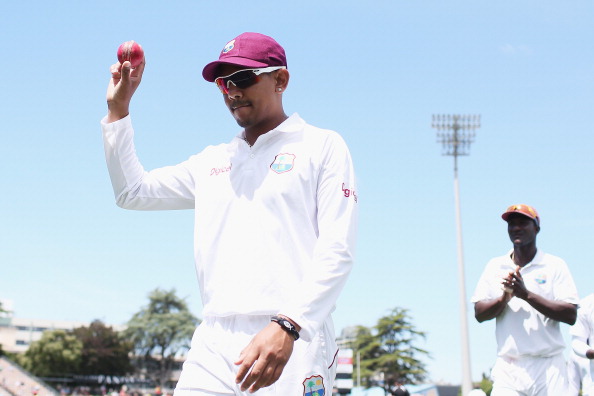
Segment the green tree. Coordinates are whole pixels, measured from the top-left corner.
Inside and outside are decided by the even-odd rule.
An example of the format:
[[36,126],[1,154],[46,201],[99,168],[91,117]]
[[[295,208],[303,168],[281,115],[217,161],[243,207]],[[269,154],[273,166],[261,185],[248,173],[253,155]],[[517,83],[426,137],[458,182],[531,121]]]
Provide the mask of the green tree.
[[376,373],[376,366],[375,362],[377,358],[383,354],[379,340],[372,334],[372,329],[362,326],[357,326],[355,332],[355,338],[351,345],[351,347],[355,354],[360,353],[360,365],[359,369],[363,386],[370,387],[374,385],[374,381],[373,379]]
[[191,338],[199,320],[191,314],[184,300],[177,297],[175,290],[164,291],[157,288],[149,294],[149,304],[134,315],[128,323],[128,327],[124,334],[127,340],[131,341],[138,361],[149,377],[164,388],[175,364],[175,358],[183,351],[189,349]]
[[129,355],[132,350],[132,346],[130,342],[123,339],[123,337],[111,327],[107,326],[99,320],[95,320],[87,327],[80,327],[73,330],[73,334],[82,342],[81,361],[77,374],[90,375],[99,375],[124,376],[132,371]]
[[83,343],[72,334],[62,330],[45,331],[41,339],[31,343],[20,362],[24,367],[35,375],[42,377],[61,376],[77,372],[81,361]]
[[[484,373],[482,373],[482,377],[481,381],[477,383],[473,383],[473,389],[478,388],[485,392],[486,395],[488,396],[491,394],[493,386],[493,382],[489,379],[489,376]],[[458,396],[462,396],[462,391],[463,390],[459,389],[458,394]]]
[[489,376],[484,373],[483,372],[482,377],[482,378],[479,384],[478,385],[482,391],[483,390],[487,395],[490,395],[493,387],[493,383],[490,379]]
[[388,315],[379,319],[376,325],[370,329],[361,326],[356,329],[356,337],[352,346],[355,352],[359,352],[361,357],[361,375],[364,385],[369,386],[375,384],[382,375],[386,385],[391,385],[396,381],[404,383],[417,383],[423,381],[427,374],[424,363],[420,360],[421,356],[430,357],[428,352],[416,346],[418,338],[425,338],[425,333],[416,329],[411,320],[408,310],[396,307]]
[[10,317],[11,311],[7,310],[3,305],[1,300],[0,302],[0,318],[6,318]]

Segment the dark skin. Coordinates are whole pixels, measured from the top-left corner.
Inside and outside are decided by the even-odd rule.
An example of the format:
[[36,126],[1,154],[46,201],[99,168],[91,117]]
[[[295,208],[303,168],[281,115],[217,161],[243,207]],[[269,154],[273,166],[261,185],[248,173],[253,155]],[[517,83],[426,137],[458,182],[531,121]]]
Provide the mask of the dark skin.
[[475,303],[475,317],[479,323],[493,319],[501,314],[509,301],[514,297],[524,300],[540,313],[554,320],[572,325],[576,322],[577,314],[577,307],[573,304],[560,301],[549,300],[527,289],[519,270],[532,261],[536,254],[536,237],[540,229],[534,220],[521,214],[513,214],[508,217],[508,233],[513,245],[512,258],[517,268],[501,280],[505,292],[497,299],[486,300]]
[[[269,73],[260,74],[258,83],[247,88],[240,89],[230,83],[228,94],[223,94],[224,102],[238,124],[243,128],[248,142],[251,146],[256,142],[257,138],[275,128],[288,118],[283,109],[282,102],[282,93],[286,89],[289,79],[289,74],[286,68]],[[253,338],[246,348],[244,348],[235,364],[239,366],[236,379],[242,391],[247,390],[252,393],[261,388],[269,386],[278,380],[292,353],[294,339],[276,323],[271,322]],[[218,70],[218,76],[225,76],[245,68],[232,65],[222,65]],[[289,318],[284,317],[295,325],[299,332],[300,327]]]
[[[229,83],[229,94],[223,94],[225,104],[238,124],[244,128],[245,135],[250,145],[253,145],[259,136],[272,130],[288,118],[284,111],[282,103],[282,94],[288,85],[289,74],[286,68],[269,73],[259,74],[259,82],[252,86],[245,89],[240,89]],[[225,76],[246,68],[238,66],[224,64],[217,71],[219,76]]]
[[[289,82],[289,74],[286,68],[269,73],[263,73],[256,84],[245,89],[239,89],[230,83],[229,93],[223,95],[224,102],[238,124],[244,128],[246,138],[250,144],[254,144],[259,136],[272,130],[288,118],[283,109],[282,96]],[[254,392],[261,388],[269,386],[278,380],[293,351],[294,339],[276,323],[271,322],[252,338],[249,344],[244,348],[235,364],[239,366],[236,379],[242,391]],[[111,123],[126,117],[129,113],[130,102],[141,81],[145,65],[144,58],[141,64],[133,70],[129,61],[112,65],[110,69],[112,77],[109,83],[106,96],[108,107],[107,122]],[[245,68],[231,65],[222,65],[218,71],[218,76],[224,76]],[[280,315],[295,325],[297,332],[301,329],[299,325],[286,316]]]
[[123,64],[117,63],[111,66],[110,70],[112,77],[109,83],[106,96],[108,107],[107,122],[111,123],[126,117],[129,113],[129,108],[132,97],[141,81],[146,62],[144,58],[140,65],[133,69],[129,61],[124,62]]

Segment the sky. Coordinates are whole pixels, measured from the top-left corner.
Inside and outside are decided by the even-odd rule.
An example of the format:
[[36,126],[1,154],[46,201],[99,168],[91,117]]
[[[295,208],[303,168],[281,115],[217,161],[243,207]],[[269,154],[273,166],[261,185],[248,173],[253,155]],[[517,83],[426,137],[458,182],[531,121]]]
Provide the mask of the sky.
[[[215,86],[201,79],[202,66],[215,59],[227,41],[248,30],[273,36],[286,49],[291,79],[283,100],[287,114],[297,112],[310,124],[338,131],[350,147],[358,177],[359,225],[356,264],[333,312],[337,331],[356,324],[370,327],[396,307],[407,309],[416,328],[427,335],[416,343],[431,353],[425,361],[431,381],[459,384],[462,378],[460,323],[453,157],[443,156],[431,123],[433,114],[481,115],[481,122],[468,156],[458,158],[466,298],[468,302],[487,260],[506,253],[512,247],[501,214],[510,204],[527,203],[540,211],[542,226],[537,246],[566,260],[582,297],[594,292],[592,282],[594,211],[592,203],[594,163],[594,4],[589,1],[401,1],[240,1],[14,1],[0,2],[0,137],[0,299],[10,300],[16,317],[123,324],[148,301],[148,293],[156,288],[176,290],[199,318],[201,305],[193,262],[193,215],[192,211],[148,212],[127,211],[116,207],[106,168],[99,122],[106,113],[105,93],[119,43],[133,39],[144,47],[148,65],[131,107],[138,155],[146,169],[179,163],[208,145],[230,141],[239,131]],[[490,370],[496,356],[493,320],[480,324],[474,320],[472,304],[466,302],[472,378],[477,381]]]

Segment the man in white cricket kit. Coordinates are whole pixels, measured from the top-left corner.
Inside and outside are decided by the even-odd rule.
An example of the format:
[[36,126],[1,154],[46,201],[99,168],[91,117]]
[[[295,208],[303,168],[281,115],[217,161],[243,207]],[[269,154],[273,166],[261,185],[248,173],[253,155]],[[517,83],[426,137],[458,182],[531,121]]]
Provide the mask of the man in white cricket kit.
[[223,101],[242,130],[228,143],[212,146],[174,166],[145,171],[135,153],[129,103],[142,78],[145,62],[132,70],[129,62],[113,64],[107,93],[108,115],[101,121],[107,163],[118,206],[125,208],[143,210],[195,209],[195,262],[203,305],[203,321],[196,331],[175,392],[175,396],[230,395],[331,395],[336,367],[335,356],[337,352],[331,314],[353,264],[358,196],[350,153],[343,139],[335,132],[310,126],[296,114],[286,116],[281,100],[289,82],[285,51],[273,38],[257,33],[243,33],[225,46],[217,60],[205,66],[202,74],[207,81],[216,83],[221,92]]
[[496,333],[498,357],[491,373],[494,384],[491,396],[559,396],[568,394],[567,368],[563,354],[565,346],[559,323],[563,322],[572,325],[576,320],[578,296],[574,282],[566,264],[562,259],[538,250],[536,246],[536,237],[540,229],[540,219],[535,209],[527,205],[512,205],[501,216],[508,224],[508,233],[514,249],[503,256],[490,260],[478,283],[471,301],[475,304],[475,317],[480,322],[496,318]]
[[578,366],[580,370],[582,396],[594,396],[594,385],[593,381],[594,369],[594,348],[592,348],[591,343],[594,342],[594,294],[591,294],[580,301],[577,320],[574,326],[569,330],[572,337],[572,348],[574,353],[578,356],[587,360],[581,362]]

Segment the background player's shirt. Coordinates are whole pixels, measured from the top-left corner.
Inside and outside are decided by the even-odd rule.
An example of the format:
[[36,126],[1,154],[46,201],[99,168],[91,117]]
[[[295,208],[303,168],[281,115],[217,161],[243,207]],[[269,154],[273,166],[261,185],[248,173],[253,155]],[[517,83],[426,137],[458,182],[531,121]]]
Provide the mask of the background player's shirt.
[[[496,336],[498,348],[498,356],[511,358],[552,356],[564,352],[565,345],[558,321],[549,318],[539,312],[522,299],[513,297],[496,320]],[[565,262],[558,257],[537,250],[534,259],[523,267],[520,271],[526,287],[530,291],[550,300],[567,302],[574,304],[578,304],[578,294],[572,277]],[[512,259],[510,250],[508,254],[493,259],[489,262],[480,278],[472,298],[471,302],[475,303],[479,301],[492,299],[500,297],[503,292],[501,282],[510,272],[515,270],[516,266]]]

